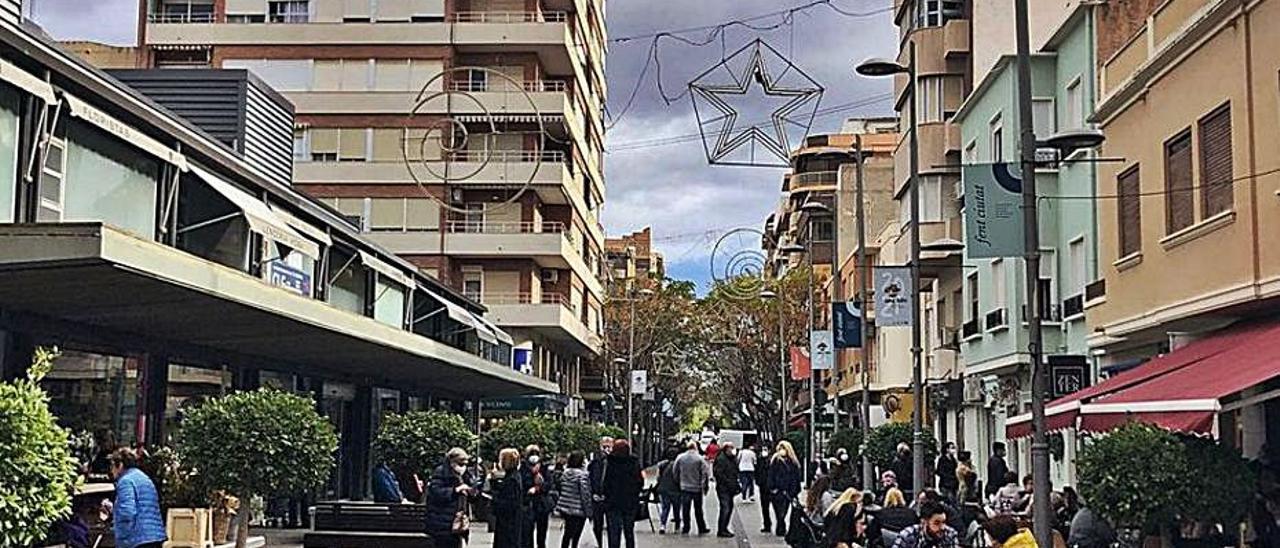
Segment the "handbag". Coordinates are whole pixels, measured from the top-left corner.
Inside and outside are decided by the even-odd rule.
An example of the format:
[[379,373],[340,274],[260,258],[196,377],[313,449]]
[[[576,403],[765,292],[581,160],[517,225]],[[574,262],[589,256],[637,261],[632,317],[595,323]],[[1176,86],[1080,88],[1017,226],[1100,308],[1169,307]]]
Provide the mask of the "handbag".
[[470,517],[467,510],[467,504],[466,497],[460,497],[459,508],[454,517],[451,526],[451,533],[455,535],[462,536],[468,535],[470,530]]

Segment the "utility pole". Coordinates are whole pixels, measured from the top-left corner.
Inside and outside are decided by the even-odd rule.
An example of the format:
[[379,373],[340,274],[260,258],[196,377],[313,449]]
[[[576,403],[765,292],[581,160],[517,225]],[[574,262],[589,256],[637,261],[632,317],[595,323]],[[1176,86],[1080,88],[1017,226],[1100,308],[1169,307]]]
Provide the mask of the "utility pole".
[[[869,295],[867,285],[870,274],[867,250],[866,233],[864,177],[864,158],[861,135],[855,135],[855,145],[857,157],[855,185],[858,250],[857,260],[858,276],[858,295],[861,327],[859,346],[862,383],[861,406],[861,426],[864,437],[870,432],[870,412],[871,402],[870,393],[869,354],[867,342]],[[874,468],[869,456],[864,452],[862,459],[862,472],[864,489],[870,485],[871,478],[875,475]]]
[[1032,98],[1028,14],[1027,0],[1014,0],[1015,15],[1019,120],[1020,128],[1022,191],[1024,220],[1026,306],[1030,340],[1029,349],[1032,382],[1031,399],[1033,430],[1031,457],[1033,484],[1033,532],[1040,546],[1052,546],[1048,441],[1045,429],[1044,397],[1048,393],[1047,376],[1043,362],[1039,281],[1040,260],[1035,158],[1037,142],[1034,127]]
[[920,314],[921,276],[920,270],[921,250],[920,227],[920,197],[919,162],[917,77],[916,72],[916,46],[913,39],[910,44],[908,70],[910,77],[911,98],[910,121],[911,130],[910,163],[910,195],[911,227],[910,233],[911,255],[912,301],[911,343],[913,388],[912,443],[913,473],[912,494],[920,493],[920,486],[926,477],[925,456],[926,451],[923,435],[924,396],[922,364],[922,330]]
[[[809,481],[812,463],[814,459],[816,448],[816,380],[817,372],[814,366],[814,355],[811,347],[810,351],[809,382],[809,397],[808,444],[808,449],[804,467],[805,481]],[[808,237],[806,242],[808,248],[806,254],[808,271],[807,296],[807,310],[808,330],[810,341],[815,327],[814,314],[814,295],[813,224],[813,214],[810,212],[808,220]]]

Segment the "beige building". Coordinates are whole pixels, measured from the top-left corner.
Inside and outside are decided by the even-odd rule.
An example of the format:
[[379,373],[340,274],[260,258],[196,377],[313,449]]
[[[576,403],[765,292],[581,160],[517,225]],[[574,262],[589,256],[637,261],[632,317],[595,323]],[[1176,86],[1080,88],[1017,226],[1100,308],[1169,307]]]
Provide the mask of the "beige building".
[[[1159,4],[1133,1],[1112,3],[1098,9],[1099,104],[1095,118],[1107,136],[1101,155],[1124,161],[1099,164],[1098,205],[1101,280],[1088,288],[1089,343],[1104,367],[1121,368],[1196,340],[1214,337],[1216,331],[1240,321],[1274,314],[1280,293],[1280,254],[1272,235],[1280,233],[1280,157],[1274,152],[1280,144],[1280,106],[1275,75],[1280,67],[1280,35],[1273,31],[1280,22],[1280,1],[1173,0]],[[1270,412],[1274,394],[1249,388],[1243,395],[1253,405],[1221,407],[1220,425],[1236,424],[1237,430],[1220,429],[1219,435],[1239,442],[1246,455],[1254,455],[1269,436],[1236,435],[1261,432],[1265,425],[1263,402]]]
[[143,66],[248,68],[281,92],[297,107],[294,186],[330,205],[374,239],[431,275],[489,307],[489,318],[515,336],[516,366],[561,385],[571,417],[580,413],[579,382],[583,366],[601,351],[604,235],[598,216],[605,192],[602,168],[605,27],[603,0],[141,0],[146,20],[139,33]]
[[639,231],[617,237],[607,238],[605,242],[605,255],[609,270],[609,281],[614,286],[609,289],[614,292],[618,288],[629,286],[629,281],[636,279],[651,279],[662,280],[665,276],[665,263],[663,255],[653,249],[653,237],[651,227],[646,227]]
[[138,67],[138,48],[127,46],[115,46],[92,41],[62,41],[61,46],[96,67],[104,69],[131,69]]

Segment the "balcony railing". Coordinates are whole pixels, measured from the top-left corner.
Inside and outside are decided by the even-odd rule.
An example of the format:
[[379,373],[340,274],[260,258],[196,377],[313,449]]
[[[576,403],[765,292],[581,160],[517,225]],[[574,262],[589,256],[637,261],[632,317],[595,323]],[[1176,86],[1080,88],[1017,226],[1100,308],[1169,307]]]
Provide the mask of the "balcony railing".
[[[546,162],[561,163],[565,162],[566,155],[563,151],[555,150],[534,151],[516,150],[460,150],[452,154],[451,160],[459,162],[481,162],[485,161],[499,163],[527,163]],[[483,134],[473,134],[468,138],[483,140]]]
[[562,11],[543,11],[539,12],[519,11],[463,11],[454,13],[451,17],[451,22],[458,23],[494,23],[503,24],[526,23],[562,23],[567,21],[567,13]]
[[573,307],[569,299],[563,294],[552,292],[544,292],[535,300],[533,293],[523,292],[513,293],[485,293],[479,296],[479,301],[485,305],[504,305],[559,304],[567,310],[572,311]]
[[790,175],[791,187],[793,188],[822,185],[832,185],[836,184],[838,177],[838,171],[821,171],[817,172],[810,172]]
[[[452,82],[449,87],[451,91],[468,92],[512,91],[512,83],[503,79],[498,78],[491,81],[465,80]],[[520,83],[523,90],[531,93],[542,92],[563,92],[567,90],[567,83],[562,80],[535,80],[531,81],[524,81]]]
[[167,13],[161,12],[148,14],[148,22],[162,24],[181,24],[204,23],[213,23],[215,20],[213,13]]
[[544,233],[567,234],[565,224],[560,222],[497,222],[475,221],[447,221],[446,230],[451,233],[513,234],[527,234]]

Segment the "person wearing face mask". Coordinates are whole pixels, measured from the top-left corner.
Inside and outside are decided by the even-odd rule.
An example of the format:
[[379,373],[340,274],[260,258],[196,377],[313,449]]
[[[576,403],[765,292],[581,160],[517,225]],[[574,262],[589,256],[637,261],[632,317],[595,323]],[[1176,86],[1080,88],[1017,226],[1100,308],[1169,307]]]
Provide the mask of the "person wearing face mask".
[[452,448],[446,455],[445,462],[436,469],[427,487],[426,504],[426,532],[438,548],[460,548],[469,534],[464,516],[467,510],[467,498],[478,493],[473,478],[467,473],[466,464],[469,460],[466,451],[460,448]]
[[955,499],[959,488],[959,480],[956,473],[958,465],[957,454],[957,445],[953,442],[947,442],[942,453],[937,459],[935,467],[935,474],[937,478],[937,486],[944,496]]
[[607,458],[612,450],[614,439],[606,436],[600,440],[598,453],[593,458],[588,468],[589,479],[592,491],[592,497],[593,505],[591,517],[594,538],[597,546],[603,546],[603,542],[606,519],[604,508],[604,502],[605,494],[603,482],[607,464]]
[[760,505],[763,521],[762,533],[772,533],[772,504],[770,496],[771,488],[770,477],[771,461],[768,441],[760,445],[759,457],[756,463],[755,472],[755,481],[760,493]]
[[836,450],[834,461],[830,468],[830,474],[832,481],[831,487],[834,491],[843,493],[845,490],[859,486],[858,470],[859,466],[853,460],[851,455],[846,448],[841,447]]
[[734,507],[734,498],[741,492],[741,487],[738,481],[737,450],[732,442],[726,442],[721,447],[713,466],[713,472],[719,504],[718,525],[717,536],[721,538],[730,538],[734,536],[730,530],[730,524]]
[[550,497],[551,477],[547,464],[542,461],[541,449],[536,445],[529,445],[525,450],[525,457],[520,469],[525,495],[525,514],[523,544],[523,548],[546,548],[546,541],[549,524],[549,517],[554,507]]

